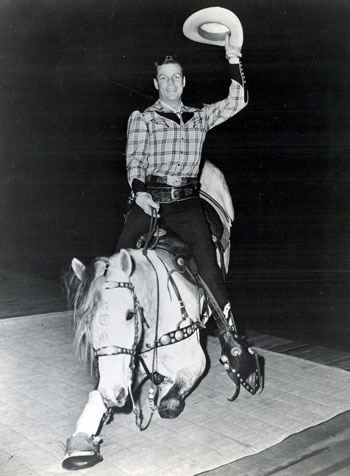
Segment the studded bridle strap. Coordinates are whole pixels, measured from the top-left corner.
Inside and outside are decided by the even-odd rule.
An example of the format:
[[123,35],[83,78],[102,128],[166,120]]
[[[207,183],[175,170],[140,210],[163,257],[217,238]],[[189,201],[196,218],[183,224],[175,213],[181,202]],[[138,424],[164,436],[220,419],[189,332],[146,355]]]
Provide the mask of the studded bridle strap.
[[105,347],[101,347],[95,351],[95,355],[96,357],[109,356],[121,354],[125,354],[132,355],[133,353],[133,349],[130,349],[117,346],[107,346]]
[[134,287],[132,283],[130,282],[116,281],[108,280],[104,283],[106,283],[106,289],[123,288],[127,288],[131,290],[134,294]]
[[[114,345],[110,346],[101,347],[95,350],[95,357],[99,357],[116,355],[123,354],[133,356],[135,353],[139,335],[139,320],[135,318],[135,334],[133,346],[131,349]],[[134,300],[134,308],[135,316],[141,314],[141,307],[138,301],[134,291],[134,285],[130,282],[118,281],[106,280],[105,282],[106,284],[105,289],[109,290],[117,288],[123,288],[128,289],[132,292]],[[109,264],[110,263],[106,262],[106,270],[108,271]],[[104,277],[106,274],[105,270]]]

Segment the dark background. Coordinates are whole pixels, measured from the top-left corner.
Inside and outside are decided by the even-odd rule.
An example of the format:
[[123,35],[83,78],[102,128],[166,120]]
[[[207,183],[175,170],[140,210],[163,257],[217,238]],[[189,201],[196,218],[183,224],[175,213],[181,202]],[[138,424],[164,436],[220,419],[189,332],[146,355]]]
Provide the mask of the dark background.
[[[152,80],[154,59],[163,54],[177,55],[183,64],[188,79],[183,101],[190,106],[225,98],[229,83],[224,48],[192,42],[182,35],[182,26],[187,17],[198,9],[217,5],[217,1],[121,0],[48,0],[14,1],[2,0],[0,8],[0,159],[1,163],[0,192],[1,266],[56,280],[74,256],[85,261],[94,255],[112,255],[121,228],[128,191],[124,155],[127,119],[132,110],[145,108],[157,99]],[[223,1],[218,4],[237,13],[244,27],[243,63],[250,93],[250,104],[237,116],[208,133],[203,156],[210,159],[224,171],[231,190],[236,214],[232,234],[232,259],[228,282],[235,312],[259,331],[349,349],[349,210],[350,40],[350,2],[337,0],[263,0]]]

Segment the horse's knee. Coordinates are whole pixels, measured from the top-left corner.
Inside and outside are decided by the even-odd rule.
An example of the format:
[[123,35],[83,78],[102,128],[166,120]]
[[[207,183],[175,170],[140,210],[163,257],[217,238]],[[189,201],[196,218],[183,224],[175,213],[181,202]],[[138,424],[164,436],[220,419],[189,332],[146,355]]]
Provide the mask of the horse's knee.
[[170,419],[176,418],[183,410],[185,405],[184,399],[179,393],[179,389],[177,385],[174,385],[170,390],[161,400],[158,406],[158,412],[160,417]]

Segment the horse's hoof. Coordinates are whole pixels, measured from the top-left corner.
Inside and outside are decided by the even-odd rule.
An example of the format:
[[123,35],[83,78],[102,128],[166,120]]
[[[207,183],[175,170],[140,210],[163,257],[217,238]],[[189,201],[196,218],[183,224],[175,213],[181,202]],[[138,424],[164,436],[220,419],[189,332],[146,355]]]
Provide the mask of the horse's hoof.
[[172,419],[176,418],[183,410],[185,405],[184,400],[178,396],[170,396],[166,395],[160,402],[158,408],[158,413],[161,418]]
[[66,451],[62,463],[62,467],[67,470],[78,470],[87,468],[95,465],[103,460],[103,458],[99,453],[99,448],[100,438],[92,437],[84,433],[78,433],[67,440]]

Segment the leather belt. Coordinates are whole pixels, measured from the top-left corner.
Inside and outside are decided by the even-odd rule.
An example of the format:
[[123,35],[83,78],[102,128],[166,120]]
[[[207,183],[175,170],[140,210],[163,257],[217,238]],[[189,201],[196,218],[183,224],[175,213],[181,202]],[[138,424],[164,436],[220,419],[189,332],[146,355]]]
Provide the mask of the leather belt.
[[147,190],[152,196],[155,201],[161,203],[168,203],[175,202],[191,198],[199,195],[198,187],[194,184],[190,184],[186,186],[180,187],[158,186],[154,187],[148,183]]
[[170,176],[172,175],[167,176],[163,176],[151,175],[146,178],[146,182],[150,184],[161,184],[166,186],[179,187],[189,184],[196,183],[198,182],[197,177],[190,177]]

